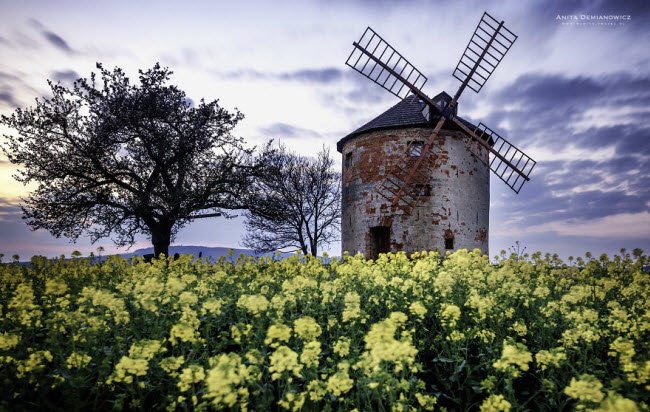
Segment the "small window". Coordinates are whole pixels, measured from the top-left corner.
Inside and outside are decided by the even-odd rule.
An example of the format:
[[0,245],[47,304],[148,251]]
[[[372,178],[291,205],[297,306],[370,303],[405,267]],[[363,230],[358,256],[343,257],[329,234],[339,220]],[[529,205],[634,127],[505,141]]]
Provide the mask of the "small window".
[[449,250],[454,249],[454,239],[452,238],[446,238],[445,241],[445,249]]
[[416,192],[418,196],[425,197],[430,197],[431,195],[431,186],[428,184],[416,184]]
[[445,108],[447,104],[447,101],[444,99],[440,99],[437,103],[441,108]]
[[410,157],[420,157],[422,154],[424,146],[424,142],[419,141],[415,141],[410,144],[408,149],[408,153]]
[[350,167],[352,164],[352,152],[348,152],[345,157],[345,165],[346,169]]

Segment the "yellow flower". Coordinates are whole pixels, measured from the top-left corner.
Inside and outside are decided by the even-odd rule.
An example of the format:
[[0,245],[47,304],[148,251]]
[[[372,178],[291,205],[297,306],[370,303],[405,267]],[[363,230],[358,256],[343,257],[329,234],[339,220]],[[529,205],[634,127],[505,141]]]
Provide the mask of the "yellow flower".
[[338,364],[338,371],[332,376],[328,379],[327,384],[327,391],[338,397],[347,392],[353,388],[354,381],[350,378],[348,372],[350,367],[349,363],[344,361]]
[[256,365],[262,363],[264,359],[261,353],[258,349],[253,349],[248,351],[245,355],[246,360],[250,363],[254,365]]
[[65,294],[68,289],[67,285],[63,280],[59,279],[48,279],[46,282],[46,286],[45,295],[61,295]]
[[434,410],[434,406],[437,402],[437,400],[435,397],[427,395],[423,395],[419,393],[416,393],[416,397],[418,401],[419,404],[426,410]]
[[300,361],[307,367],[318,366],[319,358],[321,351],[321,343],[317,341],[313,341],[306,344],[300,356]]
[[537,297],[541,299],[545,299],[550,293],[550,289],[548,287],[539,285],[533,292],[533,296]]
[[36,372],[42,372],[45,368],[45,363],[53,361],[53,357],[50,351],[38,351],[30,354],[29,358],[23,361],[18,362],[16,378],[20,378],[24,377],[28,374]]
[[398,312],[392,312],[389,316],[389,320],[394,323],[396,327],[401,327],[405,325],[408,319],[408,317],[402,312],[396,311]]
[[115,323],[128,323],[130,318],[129,314],[126,310],[124,300],[117,297],[111,292],[104,290],[97,290],[93,288],[85,287],[82,291],[82,296],[87,296],[95,307],[100,306],[106,307],[110,311],[113,313]]
[[440,314],[442,320],[442,324],[450,328],[454,328],[461,314],[461,310],[458,306],[451,304],[442,304],[442,310]]
[[231,334],[232,338],[236,343],[241,344],[241,340],[242,334],[237,325],[232,325],[231,328]]
[[350,350],[350,339],[345,337],[341,337],[334,346],[333,349],[334,353],[336,353],[341,357],[345,357],[349,354]]
[[193,364],[188,367],[183,369],[179,377],[178,386],[181,392],[185,392],[189,390],[194,383],[198,383],[205,379],[205,373],[203,369],[200,365]]
[[524,344],[520,343],[515,343],[504,340],[501,358],[493,364],[494,367],[501,370],[512,373],[515,377],[519,376],[519,373],[515,367],[518,367],[521,371],[525,371],[529,370],[529,363],[532,362],[532,355]]
[[[275,348],[279,346],[278,342],[283,342],[289,342],[292,332],[291,328],[285,325],[281,324],[276,324],[270,326],[267,332],[267,337],[264,342],[266,345],[270,344],[271,347]],[[273,342],[277,339],[277,342]]]
[[303,339],[307,341],[311,341],[315,339],[320,336],[322,332],[321,328],[313,317],[305,316],[294,321],[294,329],[298,336]]
[[269,305],[269,302],[265,296],[259,295],[242,295],[237,302],[237,306],[248,310],[252,314],[257,317],[260,316],[260,313],[266,311]]
[[446,340],[454,342],[461,341],[465,339],[465,334],[457,330],[453,330],[450,335],[446,337]]
[[480,409],[481,412],[494,412],[509,411],[512,405],[501,395],[491,395],[481,404]]
[[426,316],[427,311],[426,307],[419,301],[414,301],[409,307],[410,312],[421,320],[424,319],[425,314]]
[[20,336],[9,334],[7,332],[3,332],[0,336],[0,350],[9,350],[17,346],[20,340]]
[[92,359],[92,357],[84,353],[78,352],[73,352],[67,359],[67,364],[68,368],[72,369],[77,368],[84,368]]
[[349,321],[353,319],[359,318],[361,313],[360,310],[360,297],[355,291],[346,293],[344,298],[345,308],[342,314],[342,320],[344,323]]
[[592,412],[638,412],[639,408],[635,402],[611,391],[610,390],[606,399],[600,403],[597,409],[587,409],[587,411]]
[[542,371],[546,370],[548,366],[557,367],[561,366],[561,361],[566,360],[566,355],[563,347],[559,347],[550,351],[542,350],[538,352],[535,356],[536,361]]
[[213,398],[213,404],[219,409],[226,407],[232,408],[239,401],[239,406],[245,408],[247,404],[249,395],[247,388],[241,388],[237,389],[238,386],[244,384],[249,375],[248,369],[242,364],[241,359],[236,353],[221,354],[216,360],[214,366],[209,371],[205,379],[206,387],[206,397]]
[[271,354],[269,371],[272,375],[272,380],[276,380],[280,378],[285,371],[293,373],[296,377],[300,377],[300,372],[303,366],[298,363],[298,354],[288,347],[283,345],[276,349],[276,351]]
[[585,400],[597,403],[602,401],[604,397],[602,390],[603,386],[602,384],[595,376],[587,374],[580,375],[579,381],[572,377],[570,384],[564,389],[564,393],[575,399],[581,400]]
[[221,308],[224,303],[222,299],[208,298],[203,304],[201,310],[201,314],[205,316],[208,312],[213,315],[221,315]]
[[512,326],[512,329],[517,335],[522,337],[526,335],[528,330],[526,325],[522,323],[518,322],[514,322],[516,323]]
[[146,376],[148,369],[148,361],[145,359],[134,359],[127,356],[123,356],[115,367],[115,370],[107,382],[107,383],[118,382],[122,382],[129,383],[133,382],[133,375],[138,376]]
[[167,294],[171,296],[175,296],[177,295],[188,285],[179,278],[171,277],[167,280],[166,288]]
[[157,353],[166,352],[167,349],[162,347],[162,342],[157,340],[152,340],[144,339],[132,345],[129,351],[129,356],[132,358],[140,358],[148,360],[151,360]]
[[189,291],[185,291],[180,294],[178,303],[182,305],[189,306],[195,305],[198,301],[198,296],[195,294]]
[[288,410],[295,411],[299,411],[302,407],[306,399],[306,393],[301,393],[297,396],[292,392],[286,392],[284,398],[277,402],[279,405]]
[[25,327],[38,327],[42,326],[41,321],[42,311],[38,309],[40,307],[34,303],[34,292],[31,284],[21,283],[16,288],[15,293],[9,302],[8,308],[10,312],[7,317],[10,319],[16,319]]
[[188,322],[181,322],[172,326],[170,333],[170,340],[173,345],[175,345],[180,342],[194,342],[198,340],[198,333],[192,324]]
[[163,370],[169,374],[174,377],[178,375],[178,372],[176,372],[184,363],[184,356],[174,357],[173,356],[165,358],[160,361],[159,365]]
[[400,312],[394,312],[389,318],[372,325],[365,338],[366,346],[367,351],[362,354],[361,359],[358,364],[365,372],[369,376],[382,371],[382,362],[393,362],[395,372],[399,372],[414,363],[416,355],[418,351],[412,344],[410,338],[406,336],[399,340],[395,339],[398,327],[398,322],[402,322],[404,314]]
[[320,401],[327,393],[327,383],[322,381],[316,380],[311,380],[307,386],[307,390],[309,394],[310,399],[313,401]]

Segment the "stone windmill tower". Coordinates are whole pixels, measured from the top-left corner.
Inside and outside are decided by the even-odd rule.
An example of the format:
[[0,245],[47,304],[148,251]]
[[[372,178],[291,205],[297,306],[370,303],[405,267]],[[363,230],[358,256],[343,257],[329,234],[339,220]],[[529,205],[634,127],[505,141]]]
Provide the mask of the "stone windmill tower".
[[466,87],[478,92],[518,37],[485,12],[453,74],[462,83],[454,97],[443,92],[431,98],[421,91],[427,79],[393,48],[368,27],[345,63],[403,100],[339,141],[336,147],[343,157],[342,251],[362,253],[373,260],[380,253],[404,251],[408,254],[424,250],[480,249],[488,254],[490,169],[514,191],[518,194],[536,162],[481,122],[477,127],[458,116],[458,99]]

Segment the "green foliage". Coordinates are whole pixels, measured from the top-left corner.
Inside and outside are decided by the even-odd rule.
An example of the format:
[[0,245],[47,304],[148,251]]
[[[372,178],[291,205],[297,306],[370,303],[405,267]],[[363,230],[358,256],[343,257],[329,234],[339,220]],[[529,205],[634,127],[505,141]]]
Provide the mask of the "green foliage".
[[478,252],[460,250],[441,261],[437,253],[382,255],[376,262],[348,256],[325,263],[308,255],[281,260],[226,256],[214,264],[186,255],[179,259],[127,260],[114,256],[94,265],[89,259],[53,260],[34,256],[29,267],[0,262],[0,409],[113,409],[352,410],[467,409],[556,411],[564,409],[647,410],[650,393],[650,276],[644,269],[647,259],[642,252],[592,260],[582,266],[566,265],[555,256],[535,253],[529,259],[518,254],[494,264]]

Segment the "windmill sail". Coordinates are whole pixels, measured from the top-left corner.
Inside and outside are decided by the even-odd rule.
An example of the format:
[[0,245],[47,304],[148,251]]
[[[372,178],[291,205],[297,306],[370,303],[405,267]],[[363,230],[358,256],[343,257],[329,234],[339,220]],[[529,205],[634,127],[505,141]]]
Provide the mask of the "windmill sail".
[[502,22],[499,22],[485,11],[452,75],[474,91],[478,93],[516,40],[517,36],[505,27]]
[[405,99],[412,94],[418,96],[425,104],[422,114],[427,120],[431,119],[431,108],[441,113],[433,132],[422,148],[415,160],[406,155],[392,167],[378,188],[379,194],[390,201],[393,207],[402,202],[412,209],[417,202],[421,188],[426,186],[424,182],[429,170],[435,165],[437,156],[432,152],[437,135],[446,120],[453,122],[469,136],[467,143],[468,150],[485,164],[517,194],[526,182],[536,162],[516,147],[482,123],[473,131],[457,118],[453,109],[466,86],[478,93],[518,37],[485,11],[452,75],[462,82],[452,101],[445,107],[441,107],[421,90],[428,79],[373,30],[369,26],[358,42],[353,42],[354,48],[347,60],[346,64],[401,99]]
[[504,138],[482,123],[480,123],[474,131],[477,137],[487,143],[493,150],[491,159],[487,163],[476,147],[477,146],[468,140],[468,149],[478,158],[484,161],[494,173],[514,191],[518,194],[525,182],[529,180],[529,176],[535,166],[536,162],[527,155]]
[[346,64],[399,98],[404,99],[417,89],[418,91],[425,85],[427,78],[373,30],[369,26],[358,42],[353,43],[354,48],[346,62]]

